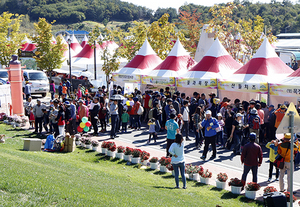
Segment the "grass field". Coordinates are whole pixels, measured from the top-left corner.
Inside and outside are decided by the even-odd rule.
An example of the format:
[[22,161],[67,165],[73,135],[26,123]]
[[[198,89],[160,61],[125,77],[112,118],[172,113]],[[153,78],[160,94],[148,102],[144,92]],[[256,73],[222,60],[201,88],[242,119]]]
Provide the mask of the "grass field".
[[228,206],[232,207],[247,206],[262,206],[261,203],[249,200],[242,196],[236,196],[225,190],[220,191],[213,186],[199,184],[192,181],[188,181],[187,190],[179,189],[173,189],[175,182],[171,174],[161,174],[160,172],[147,169],[139,169],[137,165],[128,166],[124,161],[115,160],[110,160],[106,157],[96,153],[78,148],[75,152],[71,153],[25,152],[27,151],[22,151],[23,145],[21,138],[32,136],[29,131],[23,130],[16,130],[6,125],[0,124],[0,134],[6,134],[7,139],[5,144],[0,144],[0,206],[203,206],[207,207],[214,206]]

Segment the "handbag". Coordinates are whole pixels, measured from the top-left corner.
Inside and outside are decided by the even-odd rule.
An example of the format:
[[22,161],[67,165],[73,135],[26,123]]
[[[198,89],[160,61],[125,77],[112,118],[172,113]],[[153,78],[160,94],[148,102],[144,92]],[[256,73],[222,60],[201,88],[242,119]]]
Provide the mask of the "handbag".
[[[282,169],[284,168],[284,157],[282,157],[282,156],[278,154],[278,155],[275,160],[274,163],[274,165],[277,167],[275,168]],[[288,148],[287,149],[285,155],[287,154]]]

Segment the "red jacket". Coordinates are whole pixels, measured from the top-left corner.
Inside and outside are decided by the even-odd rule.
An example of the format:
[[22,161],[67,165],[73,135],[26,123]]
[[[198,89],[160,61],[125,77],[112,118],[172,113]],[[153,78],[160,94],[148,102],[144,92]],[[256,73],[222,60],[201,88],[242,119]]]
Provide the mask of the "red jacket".
[[136,103],[135,101],[135,104],[133,106],[131,111],[133,111],[133,115],[138,115],[137,112],[141,104],[138,100]]
[[241,162],[248,166],[257,166],[262,163],[263,155],[261,147],[257,144],[253,142],[250,142],[244,146],[241,157]]

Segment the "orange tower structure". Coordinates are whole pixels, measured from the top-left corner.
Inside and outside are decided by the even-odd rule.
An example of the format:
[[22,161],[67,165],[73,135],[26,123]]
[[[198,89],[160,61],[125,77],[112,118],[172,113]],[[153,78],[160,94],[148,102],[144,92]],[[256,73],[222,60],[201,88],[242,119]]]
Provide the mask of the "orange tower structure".
[[20,61],[18,61],[18,56],[16,55],[12,55],[12,59],[9,64],[9,67],[5,68],[8,69],[8,75],[9,77],[8,81],[10,82],[11,88],[11,92],[12,104],[13,114],[20,115],[18,116],[23,116],[24,114],[23,99],[22,90],[23,72],[22,70]]

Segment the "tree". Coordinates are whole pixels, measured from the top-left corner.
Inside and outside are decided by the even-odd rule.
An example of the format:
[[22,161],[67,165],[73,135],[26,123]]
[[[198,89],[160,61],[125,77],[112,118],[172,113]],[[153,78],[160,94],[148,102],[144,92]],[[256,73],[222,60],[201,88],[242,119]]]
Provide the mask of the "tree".
[[37,50],[34,57],[37,63],[37,67],[50,73],[50,80],[52,79],[51,74],[53,70],[57,68],[61,68],[64,61],[63,54],[65,53],[63,52],[67,50],[67,45],[62,43],[62,39],[63,40],[61,36],[56,37],[56,43],[55,45],[52,41],[52,24],[55,22],[49,23],[47,22],[45,18],[40,18],[38,22],[39,23],[34,23],[34,26],[37,34],[36,36],[32,38],[33,42],[37,44],[36,49],[37,47]]
[[169,16],[170,15],[166,13],[157,21],[153,22],[149,28],[147,36],[148,36],[148,38],[149,42],[153,49],[161,59],[165,59],[171,50],[174,45],[175,44],[171,41],[176,39],[178,38],[184,41],[185,39],[183,33],[180,32],[176,33],[175,28],[175,24],[168,21]]
[[182,28],[181,30],[187,39],[182,42],[184,46],[190,53],[194,55],[196,51],[198,42],[200,37],[200,29],[202,28],[203,24],[202,24],[200,19],[201,13],[197,13],[195,8],[194,11],[190,12],[184,11],[179,10],[180,15],[179,17],[180,21],[176,24],[178,24],[183,27]]
[[[265,26],[264,25],[262,17],[261,18],[258,14],[255,18],[255,22],[250,19],[244,19],[240,18],[237,22],[233,20],[233,11],[243,5],[234,5],[233,3],[229,3],[225,6],[216,5],[209,10],[213,18],[209,21],[209,25],[208,31],[215,32],[215,37],[219,39],[222,43],[225,48],[234,59],[240,62],[245,63],[252,58],[252,56],[257,50],[261,44],[263,40]],[[276,37],[272,35],[270,29],[265,34],[271,43],[275,42]]]
[[1,65],[3,65],[8,66],[11,59],[11,55],[16,54],[16,51],[22,47],[22,41],[25,37],[25,34],[21,34],[20,31],[20,26],[22,15],[7,13],[9,12],[4,12],[0,17],[0,61]]

